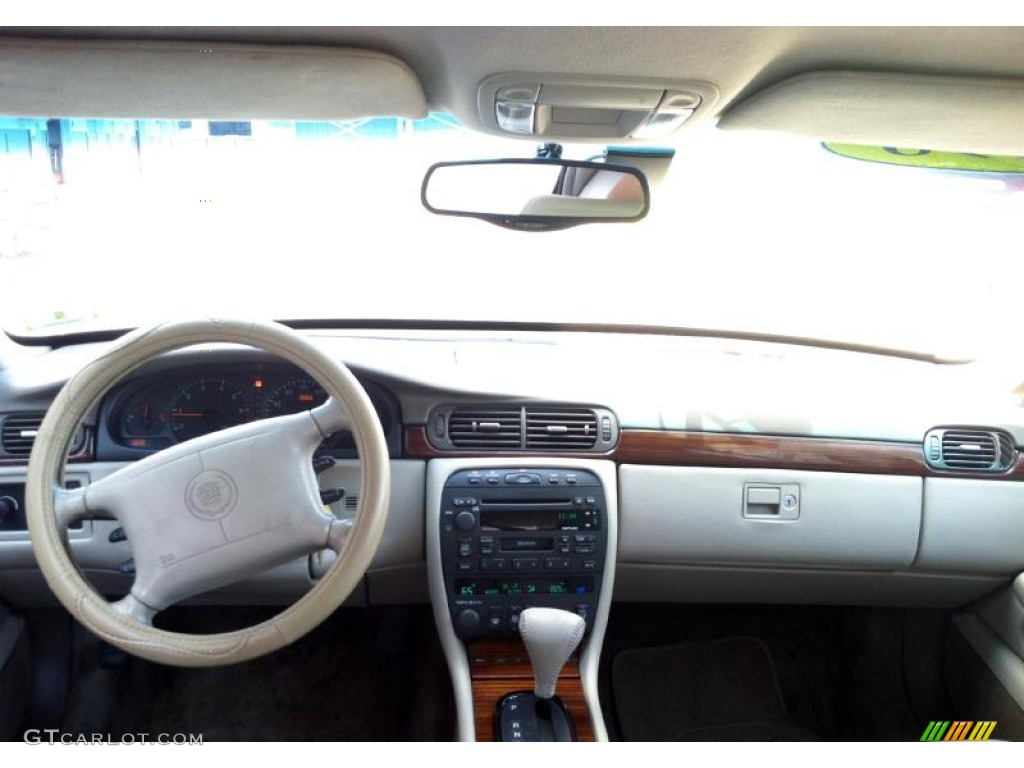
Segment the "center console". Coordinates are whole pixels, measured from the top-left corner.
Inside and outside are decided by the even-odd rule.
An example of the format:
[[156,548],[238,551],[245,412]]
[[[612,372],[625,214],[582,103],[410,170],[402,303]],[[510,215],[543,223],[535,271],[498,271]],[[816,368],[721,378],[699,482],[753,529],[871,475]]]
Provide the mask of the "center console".
[[610,602],[617,540],[616,474],[613,462],[585,459],[520,459],[522,464],[496,459],[435,459],[428,464],[427,555],[433,609],[452,677],[458,711],[459,739],[474,740],[508,737],[507,727],[495,727],[494,714],[499,703],[513,694],[533,686],[533,671],[520,636],[520,616],[529,608],[554,608],[577,615],[584,625],[579,655],[570,658],[558,680],[558,694],[574,719],[577,738],[607,739],[597,695],[597,670]]

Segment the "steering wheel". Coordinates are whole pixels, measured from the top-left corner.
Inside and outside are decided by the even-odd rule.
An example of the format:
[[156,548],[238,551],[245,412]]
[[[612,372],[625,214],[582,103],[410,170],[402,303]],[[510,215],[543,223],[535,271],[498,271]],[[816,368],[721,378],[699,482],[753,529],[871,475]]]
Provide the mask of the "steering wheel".
[[[39,429],[29,463],[26,493],[27,519],[34,553],[47,583],[66,608],[93,633],[125,651],[156,662],[193,667],[228,665],[257,657],[290,644],[322,622],[345,600],[369,566],[384,531],[389,499],[389,458],[381,426],[369,397],[349,370],[293,331],[279,324],[213,319],[164,324],[127,334],[106,353],[75,374],[58,394]],[[238,343],[270,351],[305,369],[330,394],[326,403],[310,411],[256,421],[201,436],[149,456],[78,489],[64,490],[61,481],[71,439],[90,406],[123,376],[156,355],[189,345],[212,342]],[[326,547],[339,555],[329,571],[298,601],[273,618],[242,630],[212,635],[174,633],[154,628],[152,617],[172,604]],[[131,543],[137,572],[129,595],[109,603],[84,578],[66,548],[66,530],[74,521],[93,514],[117,519]],[[360,458],[361,482],[358,507],[353,521],[335,518],[324,509],[310,459],[323,438],[342,428],[351,428]]]

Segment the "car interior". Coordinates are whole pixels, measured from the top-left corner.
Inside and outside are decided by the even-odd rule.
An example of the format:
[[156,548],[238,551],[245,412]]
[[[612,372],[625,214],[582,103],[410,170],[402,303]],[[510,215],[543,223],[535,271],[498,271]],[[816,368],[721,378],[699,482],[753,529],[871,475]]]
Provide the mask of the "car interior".
[[1013,741],[1024,737],[1024,365],[1014,319],[1023,269],[1016,237],[1024,208],[1024,29],[956,27],[0,27],[0,699],[0,740],[20,742],[49,729],[70,741],[141,734],[201,734],[204,741]]

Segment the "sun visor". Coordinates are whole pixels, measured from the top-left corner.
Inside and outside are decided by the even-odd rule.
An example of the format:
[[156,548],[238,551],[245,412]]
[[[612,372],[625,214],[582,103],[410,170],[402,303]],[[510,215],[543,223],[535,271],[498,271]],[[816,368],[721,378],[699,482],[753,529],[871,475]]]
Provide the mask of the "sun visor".
[[336,120],[376,116],[417,118],[426,115],[426,99],[419,79],[403,62],[389,55],[359,49],[158,42],[40,41],[21,39],[0,39],[0,115],[43,117],[60,116],[87,117]]
[[980,79],[886,73],[830,71],[805,74],[785,80],[753,95],[728,110],[720,120],[719,128],[768,130],[808,136],[823,141],[1009,155],[1024,154],[1024,81]]

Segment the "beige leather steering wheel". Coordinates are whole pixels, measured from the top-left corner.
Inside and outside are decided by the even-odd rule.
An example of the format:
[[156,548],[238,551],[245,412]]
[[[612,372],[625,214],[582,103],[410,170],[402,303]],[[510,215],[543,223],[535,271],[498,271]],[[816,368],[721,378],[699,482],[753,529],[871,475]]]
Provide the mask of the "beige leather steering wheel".
[[[67,609],[92,632],[125,651],[153,661],[182,666],[218,666],[245,661],[291,643],[326,619],[347,597],[368,568],[384,531],[389,499],[389,459],[384,436],[371,401],[350,370],[280,324],[213,319],[164,324],[129,334],[70,379],[60,392],[42,423],[30,458],[26,491],[27,520],[35,556],[48,584]],[[123,376],[156,355],[185,346],[212,342],[232,342],[265,349],[305,369],[330,394],[327,402],[311,411],[256,421],[205,435],[154,454],[79,489],[65,490],[60,482],[72,437],[88,409]],[[326,547],[337,553],[337,561],[305,596],[272,619],[240,631],[211,635],[191,635],[158,630],[151,625],[154,614],[177,602]],[[132,545],[137,574],[129,595],[112,604],[92,589],[74,563],[66,546],[66,529],[75,520],[94,514],[117,518]],[[352,522],[325,513],[311,463],[312,454],[326,436],[342,428],[351,428],[361,461],[359,505]]]

